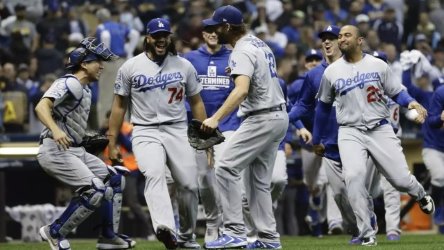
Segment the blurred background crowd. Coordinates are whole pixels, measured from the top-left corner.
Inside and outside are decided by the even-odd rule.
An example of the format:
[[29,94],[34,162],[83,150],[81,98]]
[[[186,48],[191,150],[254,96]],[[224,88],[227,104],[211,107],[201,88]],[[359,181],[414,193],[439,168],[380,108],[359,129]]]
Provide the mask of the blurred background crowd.
[[[402,70],[399,60],[401,51],[415,49],[421,51],[430,62],[430,68],[415,76],[414,83],[424,89],[433,89],[431,82],[444,74],[444,0],[227,0],[94,0],[90,1],[34,0],[0,0],[0,130],[6,134],[39,134],[42,128],[34,113],[34,107],[43,94],[57,77],[65,74],[64,66],[67,55],[82,38],[92,36],[99,38],[110,45],[111,50],[122,59],[115,62],[105,63],[105,69],[100,80],[90,86],[93,92],[93,102],[89,123],[90,129],[98,129],[104,124],[107,112],[111,106],[114,81],[118,67],[128,58],[141,52],[146,23],[153,18],[159,17],[168,18],[171,22],[177,51],[181,54],[198,48],[202,42],[202,20],[209,17],[218,6],[229,4],[234,5],[244,13],[244,18],[252,33],[265,41],[273,50],[277,60],[279,76],[289,85],[305,73],[306,52],[312,49],[319,49],[321,42],[316,34],[329,25],[355,24],[366,37],[365,51],[384,51],[393,71],[401,78]],[[421,138],[420,127],[405,119],[401,119],[403,138]],[[300,223],[281,217],[281,234],[303,234],[304,228],[285,227],[283,222]],[[300,170],[289,168],[289,187],[300,184],[301,176]],[[295,197],[305,193],[296,193],[292,196],[301,202],[300,207],[307,206],[305,197]],[[293,147],[297,148],[298,141],[296,137]],[[289,164],[301,165],[289,159]]]
[[[164,17],[171,20],[176,39],[176,48],[180,54],[198,48],[202,41],[202,20],[210,16],[215,8],[224,4],[231,4],[242,10],[252,32],[267,42],[273,50],[278,60],[278,73],[289,85],[305,71],[304,62],[307,49],[320,48],[320,41],[317,37],[317,33],[330,24],[337,25],[356,24],[366,36],[367,44],[365,49],[369,51],[381,50],[387,53],[389,63],[400,75],[399,54],[406,49],[418,49],[428,58],[434,67],[433,71],[427,77],[431,78],[444,73],[444,41],[441,37],[444,31],[444,12],[442,0],[320,0],[249,0],[245,1],[227,0],[195,0],[191,1],[153,0],[104,0],[84,1],[40,0],[0,0],[0,90],[4,95],[3,115],[0,127],[7,133],[40,133],[41,126],[33,114],[33,106],[56,77],[64,74],[64,64],[65,56],[83,37],[90,36],[101,37],[101,32],[111,29],[110,38],[111,49],[124,60],[116,65],[106,67],[104,77],[97,83],[92,85],[94,100],[90,122],[91,128],[98,128],[111,104],[113,80],[116,70],[125,59],[139,53],[145,32],[145,25],[151,18]],[[7,93],[11,91],[20,91],[24,93],[19,97]]]

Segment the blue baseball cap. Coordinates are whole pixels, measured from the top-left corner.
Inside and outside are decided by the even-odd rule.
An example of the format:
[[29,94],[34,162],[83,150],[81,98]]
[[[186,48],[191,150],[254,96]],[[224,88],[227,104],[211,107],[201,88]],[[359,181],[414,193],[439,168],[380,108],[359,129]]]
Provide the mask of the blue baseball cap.
[[211,18],[203,20],[204,27],[205,26],[210,26],[225,23],[236,25],[241,25],[243,22],[243,16],[240,10],[235,7],[231,5],[225,5],[227,6],[223,6],[216,9]]
[[336,37],[336,39],[339,35],[340,29],[338,26],[330,25],[326,27],[323,31],[318,34],[318,37],[322,39],[323,36],[327,34],[330,34]]
[[379,51],[374,51],[372,54],[373,56],[382,60],[387,63],[387,56],[385,52]]
[[146,32],[147,30],[147,34],[154,34],[158,32],[165,32],[172,33],[170,28],[170,24],[168,20],[163,18],[157,18],[153,19],[148,22]]
[[316,59],[314,58],[321,60],[322,60],[323,57],[320,51],[314,49],[310,49],[306,51],[305,55],[305,59],[306,61],[310,59]]

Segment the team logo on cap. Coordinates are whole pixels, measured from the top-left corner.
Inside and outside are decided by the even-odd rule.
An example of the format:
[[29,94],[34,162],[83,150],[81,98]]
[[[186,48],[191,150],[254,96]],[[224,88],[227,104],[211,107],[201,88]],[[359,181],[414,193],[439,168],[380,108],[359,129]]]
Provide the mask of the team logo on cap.
[[329,25],[326,30],[329,31],[333,30],[332,29],[331,25],[330,27]]
[[160,28],[164,28],[165,27],[163,23],[159,20],[158,21],[158,27]]

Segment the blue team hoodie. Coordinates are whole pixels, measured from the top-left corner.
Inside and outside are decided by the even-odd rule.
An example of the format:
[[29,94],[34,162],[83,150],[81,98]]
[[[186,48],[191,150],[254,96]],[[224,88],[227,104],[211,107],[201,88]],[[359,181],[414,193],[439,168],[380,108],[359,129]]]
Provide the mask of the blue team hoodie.
[[[234,83],[230,78],[229,74],[224,71],[228,65],[229,57],[232,51],[223,46],[219,51],[214,54],[210,54],[207,50],[206,45],[202,45],[199,49],[191,51],[183,56],[190,61],[195,68],[198,74],[203,87],[203,89],[200,93],[205,106],[208,117],[212,116],[222,105],[234,87]],[[241,119],[236,115],[237,109],[222,120],[219,124],[219,128],[222,132],[236,130],[240,125]]]

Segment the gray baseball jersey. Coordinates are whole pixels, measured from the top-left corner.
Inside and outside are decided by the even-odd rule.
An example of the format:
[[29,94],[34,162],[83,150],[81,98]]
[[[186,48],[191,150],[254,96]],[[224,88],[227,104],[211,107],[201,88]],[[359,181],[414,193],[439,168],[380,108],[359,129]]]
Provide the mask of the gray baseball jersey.
[[131,121],[134,125],[132,142],[133,150],[139,166],[140,171],[144,174],[146,181],[144,193],[152,218],[154,230],[161,224],[175,231],[175,226],[173,210],[169,196],[166,180],[166,166],[168,166],[181,194],[178,198],[181,220],[179,238],[184,241],[191,239],[195,230],[197,214],[198,199],[197,188],[197,166],[194,151],[188,143],[187,130],[187,121],[184,97],[198,95],[202,88],[199,82],[196,71],[189,61],[178,56],[168,55],[160,65],[149,59],[144,52],[126,61],[119,70],[116,79],[114,93],[118,95],[128,96],[130,100]]
[[403,88],[401,84],[392,80],[392,73],[390,67],[380,59],[364,54],[364,57],[359,62],[352,64],[344,60],[343,57],[334,62],[326,69],[322,78],[318,96],[320,100],[326,103],[333,103],[336,99],[337,103],[336,110],[338,124],[343,125],[350,126],[366,130],[375,127],[377,123],[384,119],[388,119],[390,114],[388,109],[386,96],[392,97],[400,92]]
[[[266,43],[254,36],[250,35],[246,35],[237,41],[229,60],[229,65],[231,69],[231,75],[245,75],[250,77],[250,88],[247,96],[240,106],[240,114],[245,114],[252,111],[273,107],[285,103],[284,96],[277,77],[276,64],[273,53]],[[266,60],[261,59],[265,57]]]
[[[242,215],[242,186],[239,175],[244,171],[246,194],[250,209],[260,240],[265,239],[269,242],[279,242],[279,235],[276,231],[276,224],[273,213],[270,187],[274,165],[279,144],[284,137],[288,127],[288,116],[285,110],[272,112],[266,112],[247,117],[233,135],[226,143],[226,147],[221,156],[216,162],[216,174],[223,210],[224,228],[224,234],[237,236],[246,238],[244,219]],[[250,85],[247,97],[240,105],[240,114],[246,114],[252,111],[270,108],[281,105],[285,103],[284,95],[278,81],[274,56],[269,47],[261,40],[251,35],[245,35],[237,41],[229,60],[229,65],[231,69],[231,75],[245,75],[250,77]]]
[[116,94],[124,96],[131,96],[130,110],[131,114],[131,122],[134,124],[147,125],[168,122],[181,122],[187,120],[184,99],[187,96],[192,96],[198,94],[202,88],[196,71],[189,61],[178,56],[167,56],[162,64],[158,65],[147,57],[145,53],[141,53],[125,62],[119,70],[117,75],[114,92]]

